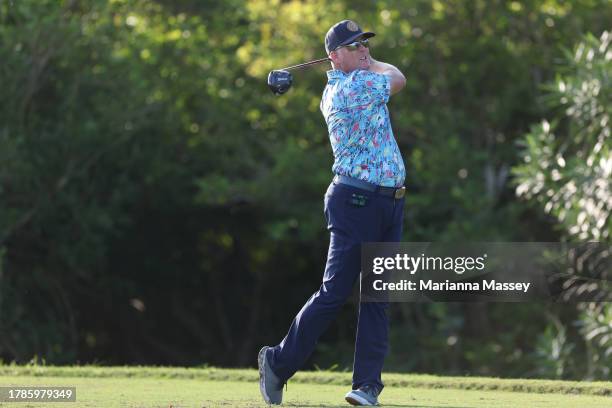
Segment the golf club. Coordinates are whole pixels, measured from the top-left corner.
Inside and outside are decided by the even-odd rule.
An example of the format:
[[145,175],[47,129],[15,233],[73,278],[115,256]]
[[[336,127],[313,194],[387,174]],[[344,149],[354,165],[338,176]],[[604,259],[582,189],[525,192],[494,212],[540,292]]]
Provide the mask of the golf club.
[[285,93],[288,91],[292,84],[293,79],[290,70],[301,69],[310,66],[330,61],[328,57],[311,61],[271,71],[268,76],[268,86],[275,95],[280,95]]

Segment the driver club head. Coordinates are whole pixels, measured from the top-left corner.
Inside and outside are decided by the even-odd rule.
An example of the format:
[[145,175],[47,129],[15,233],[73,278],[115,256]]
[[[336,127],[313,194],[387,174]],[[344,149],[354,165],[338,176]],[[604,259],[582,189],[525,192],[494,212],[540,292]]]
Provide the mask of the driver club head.
[[274,70],[269,73],[268,78],[268,85],[272,92],[277,95],[281,95],[287,92],[291,86],[293,80],[292,75],[289,71],[283,70]]

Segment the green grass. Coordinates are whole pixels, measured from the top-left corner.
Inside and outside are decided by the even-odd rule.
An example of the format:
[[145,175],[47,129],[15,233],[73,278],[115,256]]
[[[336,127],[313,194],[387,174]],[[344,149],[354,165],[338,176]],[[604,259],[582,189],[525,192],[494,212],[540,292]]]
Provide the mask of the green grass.
[[[77,403],[53,403],[51,407],[174,407],[264,407],[258,389],[257,374],[256,370],[245,370],[202,368],[128,367],[97,367],[93,366],[71,367],[21,366],[0,366],[0,385],[33,386],[75,386],[77,390]],[[445,407],[449,408],[514,407],[570,408],[579,407],[612,407],[612,382],[577,382],[466,377],[445,377],[399,374],[383,374],[387,386],[379,399],[384,406],[401,407]],[[321,406],[348,407],[343,398],[350,387],[350,374],[331,372],[300,372],[291,380],[285,393],[285,406],[317,407]],[[0,403],[0,406],[21,408],[49,406],[49,403]]]

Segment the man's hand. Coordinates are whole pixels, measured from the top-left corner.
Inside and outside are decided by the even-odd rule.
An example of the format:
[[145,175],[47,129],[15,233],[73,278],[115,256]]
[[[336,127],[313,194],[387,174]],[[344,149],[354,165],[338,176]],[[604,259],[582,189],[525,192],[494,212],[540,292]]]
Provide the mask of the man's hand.
[[394,66],[390,64],[374,60],[374,58],[370,56],[370,64],[369,69],[370,71],[389,76],[391,84],[391,95],[392,95],[400,91],[406,84],[406,78],[399,69]]

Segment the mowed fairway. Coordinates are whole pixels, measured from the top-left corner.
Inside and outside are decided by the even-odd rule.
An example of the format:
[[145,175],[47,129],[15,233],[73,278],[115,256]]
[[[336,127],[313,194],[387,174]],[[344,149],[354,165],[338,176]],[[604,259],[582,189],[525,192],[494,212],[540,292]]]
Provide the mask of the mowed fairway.
[[[0,386],[74,386],[77,390],[77,402],[59,403],[38,402],[0,403],[4,407],[90,407],[266,407],[259,394],[258,383],[253,380],[256,374],[254,370],[243,370],[238,381],[217,379],[187,378],[181,375],[177,378],[143,376],[125,376],[125,372],[113,376],[111,371],[97,377],[90,372],[84,376],[59,376],[57,372],[49,376],[39,374],[10,376],[1,369]],[[612,390],[610,383],[601,383],[604,389],[585,391],[576,390],[577,394],[553,392],[526,392],[474,389],[430,388],[423,382],[423,387],[401,386],[397,385],[387,386],[380,398],[381,405],[393,407],[450,407],[454,408],[481,407],[543,407],[558,408],[591,407],[612,407],[612,398],[608,391]],[[350,389],[345,385],[309,383],[306,376],[299,381],[289,383],[283,405],[295,407],[349,407],[342,397]],[[230,370],[227,378],[237,377]],[[333,379],[334,373],[323,374]],[[343,378],[347,373],[336,373]],[[488,388],[495,387],[490,382]],[[150,371],[155,369],[140,368]]]

